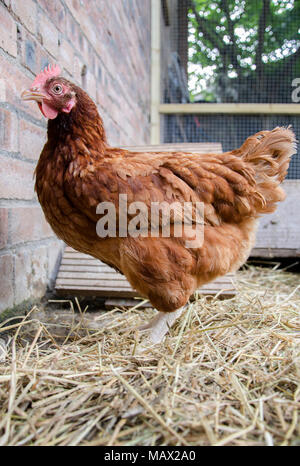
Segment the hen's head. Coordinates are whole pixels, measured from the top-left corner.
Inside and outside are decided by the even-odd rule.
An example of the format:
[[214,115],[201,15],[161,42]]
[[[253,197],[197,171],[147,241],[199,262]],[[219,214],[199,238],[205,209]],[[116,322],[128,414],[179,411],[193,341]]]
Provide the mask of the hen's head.
[[76,95],[74,91],[73,86],[69,81],[60,76],[61,71],[58,65],[51,67],[50,65],[39,73],[36,77],[29,90],[24,91],[21,96],[23,100],[33,100],[37,102],[41,111],[46,118],[51,119],[55,119],[60,112],[70,113],[76,102]]

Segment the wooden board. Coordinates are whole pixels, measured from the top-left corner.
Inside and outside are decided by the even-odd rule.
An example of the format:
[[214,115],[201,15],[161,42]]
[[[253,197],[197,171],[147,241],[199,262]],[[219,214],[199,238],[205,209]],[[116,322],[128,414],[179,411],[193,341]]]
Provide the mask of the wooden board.
[[300,180],[285,180],[282,185],[286,193],[286,197],[285,201],[279,203],[275,212],[271,214],[265,215],[260,218],[255,247],[251,253],[251,257],[263,257],[267,258],[282,257],[300,257],[300,217],[299,213],[300,197]]
[[140,146],[124,146],[123,149],[139,152],[181,152],[200,153],[204,154],[209,153],[222,153],[222,143],[204,143],[172,143],[152,145],[146,146],[148,145]]
[[[98,260],[90,256],[80,253],[69,247],[66,246],[62,259],[56,281],[56,291],[60,294],[91,295],[106,297],[131,298],[138,296],[138,293],[131,287],[126,278]],[[229,274],[206,285],[199,290],[200,293],[207,295],[215,295],[218,293],[223,296],[232,296],[236,293],[233,282],[234,274]]]
[[281,103],[276,104],[268,103],[174,103],[168,104],[160,104],[158,108],[160,113],[169,115],[176,114],[244,114],[242,115],[249,114],[262,115],[266,114],[277,115],[300,115],[300,106],[296,103],[289,104]]

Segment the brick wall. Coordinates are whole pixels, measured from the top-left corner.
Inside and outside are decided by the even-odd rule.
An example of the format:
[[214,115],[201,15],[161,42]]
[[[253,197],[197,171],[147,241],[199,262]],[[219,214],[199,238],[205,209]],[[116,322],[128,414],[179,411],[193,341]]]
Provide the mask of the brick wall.
[[109,140],[112,146],[149,143],[150,74],[150,0],[45,0],[0,0],[0,246],[0,312],[25,300],[42,296],[54,276],[62,246],[45,221],[34,192],[33,172],[46,136],[46,123],[35,103],[25,103],[20,100],[20,92],[29,87],[35,75],[49,63],[59,63],[65,76],[85,88],[98,105],[105,124]]

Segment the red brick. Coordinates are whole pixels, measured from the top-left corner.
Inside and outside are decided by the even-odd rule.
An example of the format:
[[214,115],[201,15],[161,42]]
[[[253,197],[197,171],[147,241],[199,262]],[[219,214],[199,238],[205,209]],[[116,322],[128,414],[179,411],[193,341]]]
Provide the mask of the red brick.
[[32,164],[0,155],[0,198],[9,199],[19,199],[30,200],[35,198],[33,174],[35,166]]
[[78,51],[80,50],[79,45],[79,40],[80,30],[72,15],[67,11],[66,13],[65,24],[66,24],[65,31],[65,36],[70,40],[73,45]]
[[45,293],[47,285],[47,248],[43,246],[34,250],[26,248],[19,250],[15,256],[15,302],[18,303],[30,298],[37,299],[43,296]]
[[59,60],[60,66],[65,68],[70,74],[73,74],[74,70],[74,52],[73,48],[69,42],[63,39],[62,38],[59,48]]
[[30,32],[34,34],[36,33],[37,11],[37,7],[36,3],[32,0],[11,0],[11,6],[14,12],[21,22]]
[[31,296],[37,298],[41,297],[45,294],[47,287],[48,279],[48,264],[47,249],[44,245],[32,251],[31,256],[31,273],[29,277],[29,285]]
[[38,240],[48,238],[54,235],[54,234],[49,225],[46,221],[44,215],[40,206],[29,207],[25,206],[26,207],[17,207],[11,208],[10,221],[13,230],[10,233],[10,240],[13,245],[20,243]]
[[42,115],[35,102],[30,102],[22,101],[20,96],[23,90],[27,89],[32,85],[33,78],[29,78],[24,74],[15,66],[0,55],[0,59],[1,79],[5,82],[6,86],[6,101],[12,105],[17,107],[36,118],[42,120],[40,121],[45,121],[45,119]]
[[20,151],[22,156],[27,159],[34,160],[38,160],[43,147],[46,141],[46,130],[25,120],[20,120]]
[[[38,72],[39,72],[45,69],[48,65],[49,64],[53,62],[53,60],[50,55],[49,53],[45,52],[43,48],[42,47],[38,47],[37,50],[37,68]],[[44,117],[43,120],[45,121]]]
[[17,32],[16,25],[13,19],[5,7],[0,4],[0,22],[1,26],[0,31],[0,47],[4,49],[6,52],[15,57],[17,56]]
[[80,23],[82,17],[85,13],[85,10],[83,4],[79,1],[81,0],[66,0],[66,3],[72,14],[78,23]]
[[116,146],[116,147],[120,146],[120,129],[117,125],[109,116],[104,113],[103,112],[102,118],[103,116],[104,125],[109,142],[112,146]]
[[88,71],[87,73],[86,80],[86,91],[93,101],[96,101],[96,96],[97,82],[94,76],[91,72]]
[[65,10],[63,6],[59,1],[39,0],[39,5],[44,9],[48,16],[55,24],[60,30],[61,31],[65,33],[66,25]]
[[73,70],[73,82],[78,84],[80,87],[82,84],[82,79],[81,75],[84,64],[84,61],[82,60],[77,56],[74,57]]
[[0,249],[2,249],[6,246],[8,238],[8,209],[6,208],[0,208]]
[[1,79],[0,80],[0,102],[6,102],[6,84],[5,80]]
[[0,294],[0,312],[8,308],[13,306],[14,302],[13,278],[13,256],[10,254],[5,254],[0,256],[0,275],[1,279]]
[[13,113],[8,110],[0,108],[0,147],[5,150],[14,152],[18,152],[18,119],[15,113]]
[[30,274],[32,273],[31,266],[31,251],[27,249],[19,250],[14,257],[15,281],[15,302],[20,303],[25,300],[29,299],[31,297],[31,293],[29,285],[30,281]]
[[49,53],[55,57],[57,57],[58,53],[58,30],[49,18],[44,14],[39,14],[39,33],[42,38],[42,45],[46,48]]
[[19,25],[19,55],[21,55],[21,63],[35,75],[40,71],[38,68],[38,59],[40,52],[42,48],[41,44],[21,25]]

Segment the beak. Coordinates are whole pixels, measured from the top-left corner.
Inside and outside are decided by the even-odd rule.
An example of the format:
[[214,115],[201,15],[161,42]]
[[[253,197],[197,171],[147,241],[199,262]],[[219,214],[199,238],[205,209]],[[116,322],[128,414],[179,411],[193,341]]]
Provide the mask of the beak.
[[25,101],[33,100],[37,102],[42,102],[46,97],[45,95],[40,92],[31,90],[24,90],[21,95],[21,99]]

